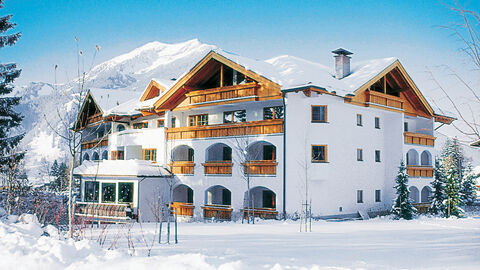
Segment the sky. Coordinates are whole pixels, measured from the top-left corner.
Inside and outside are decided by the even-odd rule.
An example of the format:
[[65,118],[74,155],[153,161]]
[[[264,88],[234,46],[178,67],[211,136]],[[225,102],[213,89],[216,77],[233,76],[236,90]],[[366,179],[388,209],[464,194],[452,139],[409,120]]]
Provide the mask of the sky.
[[[377,58],[397,56],[419,87],[427,96],[436,98],[440,105],[448,103],[428,73],[428,69],[433,70],[445,86],[461,99],[467,96],[454,80],[442,73],[440,66],[447,65],[464,75],[476,86],[480,85],[480,77],[468,58],[459,50],[463,46],[451,31],[441,27],[459,22],[459,18],[439,1],[412,1],[408,0],[398,1],[341,1],[205,1],[85,0],[6,0],[0,14],[14,14],[13,19],[23,36],[14,47],[0,49],[0,62],[16,62],[23,71],[15,85],[23,85],[33,81],[54,82],[54,66],[58,65],[58,80],[66,82],[76,74],[77,47],[74,37],[78,37],[78,45],[85,55],[85,59],[91,59],[96,45],[102,46],[94,62],[100,63],[152,41],[172,43],[198,38],[201,42],[215,45],[225,50],[255,59],[265,59],[285,54],[301,57],[333,67],[332,50],[342,47],[354,52],[352,62]],[[475,11],[480,11],[480,1],[462,0],[461,4]]]

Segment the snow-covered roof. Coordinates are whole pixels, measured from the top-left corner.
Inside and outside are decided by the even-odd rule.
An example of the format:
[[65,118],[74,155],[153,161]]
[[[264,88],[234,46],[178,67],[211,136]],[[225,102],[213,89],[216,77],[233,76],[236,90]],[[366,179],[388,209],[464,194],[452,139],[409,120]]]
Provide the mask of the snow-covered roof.
[[124,176],[147,177],[170,177],[171,173],[169,172],[163,167],[158,164],[143,160],[103,160],[101,161],[83,161],[82,165],[81,165],[74,169],[74,174],[84,176]]
[[90,92],[95,101],[100,107],[104,113],[109,110],[133,98],[138,99],[141,93],[133,91],[120,90],[116,89],[115,90],[109,89],[98,89],[90,89]]

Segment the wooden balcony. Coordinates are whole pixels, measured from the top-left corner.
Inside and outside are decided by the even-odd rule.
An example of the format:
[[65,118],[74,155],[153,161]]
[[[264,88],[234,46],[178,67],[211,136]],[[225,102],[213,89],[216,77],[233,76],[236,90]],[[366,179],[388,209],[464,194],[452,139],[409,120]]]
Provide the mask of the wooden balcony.
[[82,149],[89,149],[93,148],[100,147],[108,146],[108,138],[99,138],[101,139],[96,139],[91,141],[83,142],[82,143]]
[[264,120],[230,124],[226,124],[203,126],[182,127],[176,128],[168,128],[166,131],[167,140],[188,139],[198,138],[221,137],[231,136],[250,135],[272,134],[279,133],[283,133],[283,119],[274,119],[272,120]]
[[211,89],[197,90],[186,93],[186,97],[191,105],[202,103],[218,102],[218,101],[235,99],[250,98],[255,99],[257,96],[257,90],[259,87],[258,83],[253,82],[244,84],[221,87]]
[[403,110],[403,101],[401,98],[394,96],[374,91],[366,91],[366,94],[367,102],[370,103],[374,104],[398,109]]
[[102,113],[97,113],[97,114],[87,117],[87,125],[93,124],[99,122],[103,120],[103,118]]
[[423,166],[411,165],[407,165],[407,174],[411,177],[433,177],[433,167],[429,166]]
[[83,219],[94,221],[100,220],[107,221],[116,221],[127,220],[131,218],[131,211],[128,204],[107,204],[103,203],[83,202],[77,202],[75,205],[75,216],[85,218]]
[[246,163],[241,163],[244,167],[244,172],[245,174],[256,175],[276,175],[276,168],[278,163],[274,160],[253,160]]
[[232,168],[233,164],[232,161],[208,161],[205,163],[201,163],[204,167],[204,174],[207,175],[231,175],[232,173]]
[[412,144],[430,146],[434,146],[435,139],[436,139],[434,136],[417,133],[408,132],[404,132],[404,143],[407,144]]
[[194,173],[194,165],[195,165],[193,161],[175,161],[169,164],[170,170],[173,174],[180,174],[193,175]]
[[417,210],[420,214],[424,214],[427,213],[430,207],[431,203],[429,202],[426,202],[422,203],[413,203],[413,205]]
[[263,219],[275,219],[278,213],[275,208],[253,208],[247,209],[249,208],[245,208],[241,210],[243,213],[244,219],[246,219],[248,215],[248,212],[250,212],[250,216],[259,217]]
[[178,216],[182,216],[193,217],[194,207],[195,206],[191,203],[176,202],[172,202],[172,204],[171,206],[174,214],[175,213],[175,211]]
[[224,220],[231,220],[231,215],[232,209],[230,205],[206,205],[201,207],[203,210],[203,215],[205,219]]

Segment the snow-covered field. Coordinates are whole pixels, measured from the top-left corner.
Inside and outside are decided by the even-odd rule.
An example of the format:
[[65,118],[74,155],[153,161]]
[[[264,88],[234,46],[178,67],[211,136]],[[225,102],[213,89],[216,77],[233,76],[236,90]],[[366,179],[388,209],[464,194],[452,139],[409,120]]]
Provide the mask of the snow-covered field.
[[[339,222],[317,221],[313,223],[311,233],[299,233],[299,224],[293,221],[261,221],[254,225],[229,222],[225,223],[179,223],[179,244],[154,244],[149,258],[147,254],[147,246],[151,244],[156,225],[152,224],[135,225],[131,228],[135,251],[127,245],[127,226],[111,225],[106,228],[102,236],[102,230],[95,227],[84,230],[85,240],[75,242],[71,240],[60,240],[53,227],[41,230],[39,225],[27,220],[23,222],[12,223],[4,218],[0,225],[0,269],[157,269],[351,269],[480,269],[480,217],[473,217],[462,219],[450,219],[422,218],[410,221],[395,221],[385,218],[374,219],[365,221],[347,221]],[[103,249],[96,241],[107,234]],[[46,229],[52,236],[41,236]],[[116,244],[112,246],[115,236],[119,236]],[[162,242],[166,241],[164,233]],[[111,250],[107,249],[116,246]]]

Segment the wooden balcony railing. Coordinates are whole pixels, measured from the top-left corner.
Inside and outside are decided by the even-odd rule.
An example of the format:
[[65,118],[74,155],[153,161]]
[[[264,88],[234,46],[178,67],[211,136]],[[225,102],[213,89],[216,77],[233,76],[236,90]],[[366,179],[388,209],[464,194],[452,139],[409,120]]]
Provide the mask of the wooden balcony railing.
[[104,119],[103,118],[102,113],[97,113],[97,114],[90,116],[87,118],[87,125],[95,123],[100,121]]
[[170,170],[173,174],[185,174],[190,175],[194,174],[194,165],[195,165],[193,161],[175,161],[169,164]]
[[427,213],[430,207],[431,203],[429,202],[425,202],[421,203],[413,203],[413,205],[417,210],[420,214],[422,214]]
[[232,168],[233,164],[232,161],[208,161],[205,163],[201,163],[204,167],[204,174],[207,175],[231,175],[232,173]]
[[174,214],[176,212],[178,216],[184,216],[193,217],[194,207],[195,206],[191,203],[176,202],[172,202],[172,204],[171,206]]
[[417,133],[408,132],[404,132],[404,143],[407,144],[413,144],[429,146],[434,146],[435,139],[436,139],[434,136]]
[[167,140],[188,139],[198,138],[219,137],[249,135],[255,135],[268,134],[283,133],[283,119],[274,119],[272,120],[264,120],[247,122],[230,124],[226,124],[203,126],[182,127],[176,128],[168,128],[166,131]]
[[429,166],[421,166],[411,165],[407,165],[407,172],[410,177],[433,177],[433,167]]
[[83,202],[77,202],[75,205],[75,215],[86,219],[98,220],[126,220],[131,218],[131,211],[128,204],[107,204],[103,203]]
[[230,205],[206,205],[201,207],[203,210],[203,215],[205,219],[226,220],[231,220],[231,215],[232,209]]
[[366,91],[367,98],[367,102],[379,105],[396,108],[401,109],[403,109],[403,101],[401,98],[394,96],[374,91]]
[[253,160],[246,163],[241,163],[244,167],[244,172],[245,174],[256,175],[276,175],[276,168],[278,163],[274,160]]
[[93,148],[100,147],[108,146],[108,138],[104,138],[102,139],[96,139],[91,141],[85,142],[82,143],[82,149],[89,149]]
[[251,209],[245,208],[241,210],[243,213],[244,218],[246,219],[248,215],[249,212],[250,214],[250,215],[255,217],[259,217],[263,219],[275,219],[278,213],[275,208],[259,208],[255,207],[257,208],[249,208]]
[[239,85],[228,86],[215,88],[211,89],[197,90],[186,93],[186,96],[189,100],[190,105],[207,102],[212,102],[231,99],[235,99],[249,97],[253,98],[257,97],[257,90],[259,87],[258,83],[253,82]]

